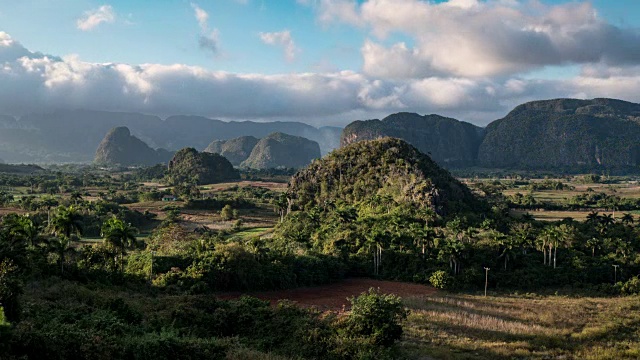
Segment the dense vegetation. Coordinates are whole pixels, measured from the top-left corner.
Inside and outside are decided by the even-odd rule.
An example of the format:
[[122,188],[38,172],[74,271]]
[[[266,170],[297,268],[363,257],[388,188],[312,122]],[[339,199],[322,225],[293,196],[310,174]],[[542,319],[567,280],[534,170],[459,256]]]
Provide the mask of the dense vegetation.
[[227,159],[220,155],[204,152],[200,153],[193,148],[186,148],[177,152],[169,163],[168,170],[166,178],[169,184],[176,185],[185,183],[196,184],[208,184],[239,179],[239,173]]
[[131,134],[128,128],[124,127],[117,127],[110,130],[99,145],[96,151],[94,161],[96,164],[129,166],[134,165],[154,165],[160,163],[165,163],[170,160],[173,154],[163,149],[154,150],[141,140]]
[[[607,205],[618,195],[603,182],[614,180],[590,174],[582,178],[532,181],[520,178],[503,181],[477,181],[473,191],[414,147],[401,140],[388,138],[351,144],[295,173],[286,191],[271,182],[259,183],[198,185],[187,166],[177,173],[183,177],[173,188],[148,181],[165,177],[165,169],[160,166],[114,174],[90,168],[59,167],[54,171],[28,175],[0,174],[0,201],[4,210],[0,223],[0,357],[12,359],[120,358],[127,359],[176,358],[276,359],[287,358],[343,359],[419,357],[440,352],[432,345],[458,347],[467,357],[492,358],[476,353],[480,347],[494,358],[532,355],[583,353],[591,341],[614,341],[606,335],[592,335],[588,322],[573,321],[579,329],[556,329],[557,321],[550,319],[545,329],[523,314],[506,314],[504,319],[494,317],[522,304],[517,299],[491,300],[508,304],[498,309],[487,309],[489,303],[463,297],[401,300],[372,290],[351,300],[352,308],[345,312],[323,314],[286,303],[275,306],[253,298],[218,299],[219,292],[272,290],[324,284],[355,276],[411,281],[453,291],[476,292],[488,284],[488,290],[586,293],[604,295],[640,294],[640,230],[633,214],[604,214],[599,206],[620,206],[634,198],[620,196],[616,205]],[[545,192],[572,193],[561,203],[592,209],[585,222],[568,219],[555,222],[538,221],[520,209],[516,201],[542,203],[536,197]],[[631,343],[637,327],[636,318],[602,329]],[[186,149],[184,164],[200,166],[196,150]],[[496,349],[496,343],[527,348],[516,353]],[[606,310],[609,315],[637,309],[637,305],[625,300],[623,310]],[[159,201],[170,192],[179,196],[174,202]],[[601,312],[603,299],[589,309]],[[450,338],[453,332],[463,334],[456,341]],[[463,338],[486,343],[470,345]],[[590,185],[598,190],[577,191]],[[407,315],[405,304],[415,310]],[[403,337],[409,341],[395,346]]]

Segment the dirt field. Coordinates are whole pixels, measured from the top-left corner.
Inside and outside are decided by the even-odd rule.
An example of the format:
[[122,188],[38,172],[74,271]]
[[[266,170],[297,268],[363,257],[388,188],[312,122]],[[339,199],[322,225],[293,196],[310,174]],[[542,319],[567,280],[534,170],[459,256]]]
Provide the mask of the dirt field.
[[349,305],[347,298],[352,296],[356,296],[366,291],[370,288],[378,288],[384,293],[390,293],[395,294],[401,297],[411,297],[432,295],[436,293],[436,289],[429,286],[411,283],[385,281],[363,278],[351,278],[338,283],[315,287],[301,288],[279,291],[272,291],[242,294],[238,292],[219,294],[218,297],[222,299],[231,299],[236,298],[242,295],[250,295],[264,300],[268,300],[274,303],[280,300],[287,299],[295,302],[302,306],[309,307],[315,307],[321,310],[341,310]]

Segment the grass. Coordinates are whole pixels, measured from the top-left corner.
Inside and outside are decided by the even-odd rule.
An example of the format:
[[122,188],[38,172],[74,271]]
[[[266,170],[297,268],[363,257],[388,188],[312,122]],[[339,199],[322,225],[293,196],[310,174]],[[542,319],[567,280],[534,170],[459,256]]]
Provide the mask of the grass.
[[638,359],[640,355],[640,297],[608,298],[574,298],[559,296],[504,296],[440,295],[439,296],[406,298],[405,303],[411,312],[404,327],[406,336],[401,345],[402,353],[408,358],[465,359]]
[[267,234],[273,231],[273,227],[255,227],[257,228],[252,228],[243,230],[233,234],[230,237],[243,240],[247,240],[257,236],[262,236]]

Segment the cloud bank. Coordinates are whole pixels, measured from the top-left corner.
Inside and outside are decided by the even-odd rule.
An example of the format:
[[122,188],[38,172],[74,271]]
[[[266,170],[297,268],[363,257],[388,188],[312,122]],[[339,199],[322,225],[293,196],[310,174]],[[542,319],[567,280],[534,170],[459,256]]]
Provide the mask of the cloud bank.
[[[0,34],[0,113],[19,115],[24,113],[50,111],[61,108],[83,108],[113,111],[133,111],[159,115],[190,114],[226,119],[291,120],[305,121],[316,125],[331,124],[343,125],[352,120],[378,117],[399,111],[442,114],[483,125],[502,116],[514,106],[525,101],[561,97],[595,98],[608,97],[640,102],[640,36],[636,30],[618,28],[601,20],[589,3],[572,3],[556,6],[546,6],[536,2],[453,0],[439,4],[414,0],[371,0],[361,3],[345,0],[321,0],[317,1],[298,1],[305,6],[314,6],[319,23],[339,22],[366,29],[369,38],[362,44],[363,67],[361,71],[340,71],[324,73],[296,73],[275,75],[230,73],[183,65],[88,63],[73,55],[60,58],[31,51],[5,33]],[[202,31],[200,45],[214,51],[218,50],[217,32],[209,30],[207,13],[193,3],[194,15]],[[296,46],[289,32],[261,33],[262,42],[282,47],[285,55],[294,59]],[[528,73],[551,67],[562,69],[565,65],[579,66],[577,75],[554,79],[537,79]],[[404,42],[388,42],[398,32],[408,39]]]

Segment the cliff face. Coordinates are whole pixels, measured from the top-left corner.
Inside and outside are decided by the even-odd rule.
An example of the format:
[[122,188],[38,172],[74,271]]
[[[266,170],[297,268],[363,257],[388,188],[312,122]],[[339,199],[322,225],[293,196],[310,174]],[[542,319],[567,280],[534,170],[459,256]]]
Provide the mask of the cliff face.
[[486,128],[486,135],[479,149],[478,162],[480,166],[494,168],[542,169],[562,171],[574,171],[600,169],[630,168],[640,165],[640,105],[618,100],[604,99],[585,100],[567,99],[552,100],[531,102],[518,106],[504,118],[493,122]]
[[95,155],[94,162],[100,164],[129,166],[132,165],[153,165],[168,161],[173,154],[165,150],[161,149],[157,151],[151,148],[145,143],[131,134],[128,128],[124,127],[116,127],[109,131],[98,147]]
[[273,168],[298,168],[308,165],[313,160],[321,157],[320,147],[317,142],[301,137],[289,135],[281,133],[273,133],[261,139],[255,146],[246,160],[242,162],[241,167],[260,169]]
[[233,165],[238,166],[249,157],[253,149],[259,141],[258,139],[252,136],[245,136],[228,140],[215,140],[203,151],[211,153],[216,153],[221,155],[228,159]]
[[458,167],[471,166],[475,164],[478,148],[482,138],[482,128],[457,120],[436,115],[427,115],[423,116],[413,113],[398,113],[389,116],[382,120],[355,121],[347,126],[343,131],[341,139],[341,147],[363,140],[371,140],[386,137],[393,137],[401,139],[414,146],[422,152],[428,154],[441,165],[448,167]]

